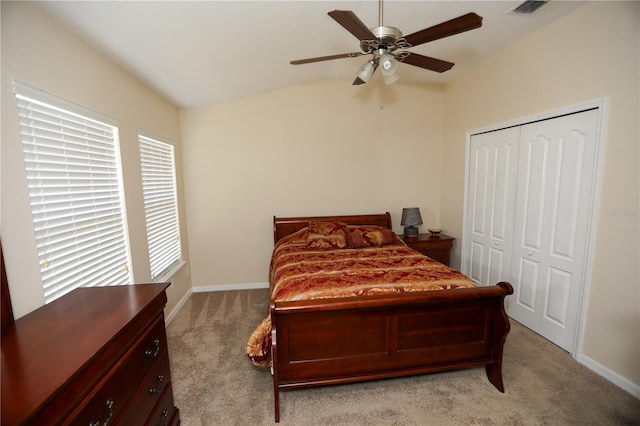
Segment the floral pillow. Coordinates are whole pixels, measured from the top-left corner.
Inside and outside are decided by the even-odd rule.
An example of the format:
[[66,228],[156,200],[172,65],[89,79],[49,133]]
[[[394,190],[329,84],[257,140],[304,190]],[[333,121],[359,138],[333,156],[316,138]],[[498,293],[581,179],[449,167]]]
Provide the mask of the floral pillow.
[[308,248],[323,249],[342,249],[347,247],[346,238],[346,224],[342,222],[337,222],[328,221],[324,222],[309,222],[308,226],[307,245]]
[[377,226],[348,226],[346,232],[346,236],[347,246],[350,248],[359,248],[375,246],[380,246],[394,243],[397,239],[392,230]]

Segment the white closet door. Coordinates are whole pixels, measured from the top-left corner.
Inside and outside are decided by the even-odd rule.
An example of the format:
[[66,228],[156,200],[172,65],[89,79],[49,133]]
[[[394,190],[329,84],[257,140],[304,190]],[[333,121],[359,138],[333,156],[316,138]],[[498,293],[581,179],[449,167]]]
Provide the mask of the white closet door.
[[521,142],[519,152],[519,170],[516,201],[516,213],[514,226],[511,279],[515,291],[507,305],[507,312],[512,318],[537,332],[569,352],[573,349],[582,289],[585,278],[585,266],[588,229],[594,180],[596,135],[598,110],[591,110],[522,126]]
[[494,285],[501,281],[510,281],[509,273],[510,269],[513,225],[517,176],[518,149],[520,138],[520,127],[513,127],[472,136],[470,141],[467,212],[465,235],[465,260],[461,270],[481,285]]

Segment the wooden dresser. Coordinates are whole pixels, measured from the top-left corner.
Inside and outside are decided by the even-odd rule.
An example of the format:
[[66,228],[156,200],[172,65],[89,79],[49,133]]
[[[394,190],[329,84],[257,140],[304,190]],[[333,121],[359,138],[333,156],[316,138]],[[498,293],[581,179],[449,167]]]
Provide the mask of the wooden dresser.
[[1,345],[1,422],[3,426],[22,424],[37,425],[71,424],[76,425],[176,425],[180,423],[178,410],[174,405],[163,311],[167,300],[165,290],[168,284],[142,284],[136,285],[77,289],[21,318],[2,330]]

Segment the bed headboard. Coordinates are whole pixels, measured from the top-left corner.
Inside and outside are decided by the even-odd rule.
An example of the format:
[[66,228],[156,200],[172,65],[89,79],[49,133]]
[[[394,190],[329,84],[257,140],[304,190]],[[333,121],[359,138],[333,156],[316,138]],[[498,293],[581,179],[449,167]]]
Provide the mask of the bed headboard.
[[307,226],[309,222],[316,221],[338,221],[346,223],[348,225],[376,225],[392,229],[390,212],[382,214],[353,215],[335,216],[296,217],[281,218],[274,216],[273,220],[274,228],[274,245],[282,238],[295,232]]

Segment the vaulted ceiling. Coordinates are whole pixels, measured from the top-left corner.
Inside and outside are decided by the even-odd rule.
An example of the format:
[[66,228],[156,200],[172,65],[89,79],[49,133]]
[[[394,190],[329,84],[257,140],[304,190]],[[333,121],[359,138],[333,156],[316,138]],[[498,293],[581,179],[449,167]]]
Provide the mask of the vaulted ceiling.
[[[237,1],[50,1],[38,3],[41,8],[70,30],[117,62],[180,107],[191,108],[206,107],[238,98],[285,87],[328,79],[345,80],[345,90],[363,90],[351,84],[357,71],[366,61],[366,56],[298,65],[290,65],[289,60],[359,51],[359,41],[326,13],[333,10],[352,10],[368,27],[377,27],[379,23],[379,1]],[[519,39],[560,17],[584,2],[554,0],[529,17],[506,13],[520,1],[410,1],[388,0],[383,4],[383,25],[398,28],[406,35],[473,11],[484,18],[481,28],[414,47],[410,51],[456,63],[452,69],[442,74],[403,64],[399,68],[400,80],[406,82],[443,83]]]

